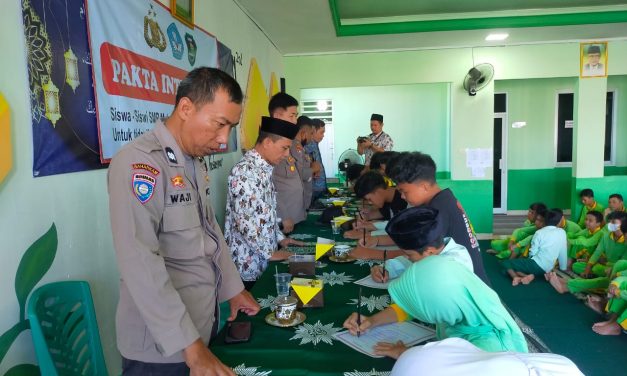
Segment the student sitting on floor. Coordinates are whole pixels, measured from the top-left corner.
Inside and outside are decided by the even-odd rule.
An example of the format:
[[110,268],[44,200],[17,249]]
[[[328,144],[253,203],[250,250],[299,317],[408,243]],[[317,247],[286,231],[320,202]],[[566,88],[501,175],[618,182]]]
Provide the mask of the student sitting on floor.
[[603,214],[604,207],[599,203],[595,200],[593,190],[587,188],[580,191],[580,200],[583,206],[579,217],[577,223],[581,228],[585,228],[586,217],[587,213],[591,211],[596,211]]
[[591,211],[586,214],[585,225],[584,229],[568,238],[568,270],[571,271],[573,263],[577,260],[587,260],[595,250],[603,234],[601,225],[602,225],[603,218],[601,213],[597,211]]
[[[451,258],[459,262],[469,270],[473,270],[472,261],[465,247],[456,243],[452,238],[442,238],[442,225],[437,209],[426,206],[407,208],[389,221],[386,231],[397,246],[402,249],[411,249],[418,246],[421,251],[417,251],[425,257],[429,255],[439,255]],[[395,258],[388,259],[385,264],[385,273],[382,266],[378,265],[371,268],[371,277],[378,282],[385,282],[397,278],[412,265],[412,261],[404,254]],[[423,244],[419,241],[430,240],[424,233],[429,233],[437,235],[433,240]]]
[[497,258],[502,259],[506,259],[511,257],[512,253],[517,254],[521,254],[525,246],[529,244],[533,235],[537,229],[535,223],[536,213],[539,211],[546,211],[547,209],[546,205],[540,202],[530,204],[528,211],[527,218],[522,227],[515,229],[509,239],[496,239],[491,241],[491,248],[485,252],[496,255]]
[[[494,352],[507,351],[528,352],[526,340],[518,326],[502,304],[497,294],[475,275],[460,263],[450,258],[438,255],[425,257],[417,251],[405,251],[410,259],[417,261],[397,279],[390,282],[388,290],[394,304],[370,317],[361,315],[361,324],[358,324],[358,314],[354,313],[347,318],[343,325],[353,335],[381,325],[408,320],[414,318],[423,322],[436,325],[436,338],[440,340],[453,337],[463,338],[484,351]],[[401,343],[392,344],[379,342],[374,350],[380,354],[396,357],[401,355],[407,348]],[[432,238],[432,234],[424,235]],[[412,246],[414,250],[420,247]],[[422,239],[420,243],[427,243]]]
[[607,304],[606,309],[608,316],[608,320],[596,323],[593,325],[592,330],[598,334],[603,335],[618,335],[627,330],[627,276],[619,276],[612,281],[608,289],[608,295],[610,299]]
[[508,249],[498,253],[495,256],[500,259],[511,259],[519,257],[528,257],[532,239],[535,232],[545,226],[545,218],[547,214],[547,209],[544,207],[537,207],[536,213],[533,226],[525,227],[514,232],[514,236],[517,241]]
[[[623,222],[627,222],[627,214],[620,212],[614,212],[609,215],[608,231],[602,237],[595,251],[587,262],[577,262],[573,264],[573,271],[582,276],[584,278],[577,278],[566,280],[561,278],[554,273],[550,274],[549,279],[550,283],[558,292],[563,293],[568,292],[575,293],[587,291],[602,292],[607,288],[610,282],[609,277],[617,272],[613,268],[618,261],[627,259],[627,247],[621,227]],[[594,275],[596,278],[589,278]]]
[[502,266],[512,278],[512,285],[516,286],[522,283],[526,285],[532,282],[536,276],[545,274],[554,268],[556,260],[558,260],[560,269],[565,270],[567,263],[566,234],[564,230],[555,226],[560,222],[562,216],[561,211],[553,210],[548,211],[544,220],[546,225],[535,233],[532,240],[528,258],[511,259],[502,261]]
[[603,215],[604,218],[607,218],[610,213],[615,212],[625,212],[623,197],[621,194],[616,193],[609,195],[608,203],[608,207],[604,210]]
[[556,208],[552,210],[555,210],[562,214],[562,218],[560,222],[557,226],[558,227],[564,229],[566,233],[567,237],[569,237],[573,236],[580,231],[581,231],[581,229],[578,224],[570,220],[567,220],[563,214],[563,210],[559,209]]

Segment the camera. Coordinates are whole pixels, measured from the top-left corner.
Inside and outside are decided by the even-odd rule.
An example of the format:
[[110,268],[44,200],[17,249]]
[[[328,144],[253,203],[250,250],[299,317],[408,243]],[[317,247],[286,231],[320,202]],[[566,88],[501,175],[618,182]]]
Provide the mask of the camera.
[[357,138],[357,142],[360,143],[366,142],[368,139],[368,137],[361,136]]

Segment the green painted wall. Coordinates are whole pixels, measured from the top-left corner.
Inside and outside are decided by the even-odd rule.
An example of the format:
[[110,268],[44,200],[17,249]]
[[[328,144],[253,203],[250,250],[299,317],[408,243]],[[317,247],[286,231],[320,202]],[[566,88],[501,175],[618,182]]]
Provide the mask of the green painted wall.
[[493,217],[491,205],[486,205],[486,202],[492,202],[492,180],[439,180],[438,183],[443,188],[450,188],[462,205],[468,216],[473,226],[476,233],[492,233]]
[[562,168],[544,169],[508,170],[508,210],[526,210],[532,202],[543,202],[550,207],[556,207],[565,209],[570,207],[571,173],[573,168],[567,167]]
[[[333,100],[333,128],[335,161],[343,151],[349,148],[357,149],[356,138],[370,133],[370,114],[375,113],[384,114],[384,131],[390,135],[394,141],[394,151],[410,151],[419,150],[431,155],[440,170],[449,171],[450,126],[449,83],[433,83],[431,84],[417,84],[381,86],[305,89],[301,90],[300,95],[301,100]],[[330,134],[326,132],[325,138]]]

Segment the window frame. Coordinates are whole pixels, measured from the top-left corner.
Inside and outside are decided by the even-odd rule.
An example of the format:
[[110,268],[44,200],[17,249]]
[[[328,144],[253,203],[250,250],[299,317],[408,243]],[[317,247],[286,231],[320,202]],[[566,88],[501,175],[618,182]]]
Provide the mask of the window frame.
[[[555,167],[572,167],[572,161],[568,162],[557,162],[558,150],[558,139],[559,131],[558,118],[559,94],[573,94],[573,101],[575,98],[575,92],[571,89],[559,89],[555,91],[554,118],[553,124],[554,130],[554,151],[553,159]],[[616,166],[616,124],[617,110],[616,108],[618,92],[617,88],[608,88],[605,93],[613,93],[612,100],[611,140],[611,146],[610,161],[604,161],[604,166]],[[573,122],[575,115],[573,112]]]

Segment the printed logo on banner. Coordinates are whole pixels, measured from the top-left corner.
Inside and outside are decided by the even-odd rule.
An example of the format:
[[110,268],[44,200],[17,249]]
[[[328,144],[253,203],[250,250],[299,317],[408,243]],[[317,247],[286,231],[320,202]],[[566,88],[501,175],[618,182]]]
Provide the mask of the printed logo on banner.
[[163,33],[157,20],[157,15],[154,9],[152,4],[150,4],[150,8],[146,16],[144,16],[144,38],[148,46],[156,48],[162,53],[167,48],[165,35]]
[[197,46],[193,36],[188,33],[185,34],[185,39],[188,49],[188,59],[191,65],[194,66],[196,58]]
[[181,36],[174,22],[167,27],[167,32],[172,50],[173,57],[178,60],[182,60],[184,49],[183,41]]
[[133,175],[132,184],[134,193],[138,200],[143,204],[150,200],[153,195],[156,182],[155,178],[145,174],[138,173]]

